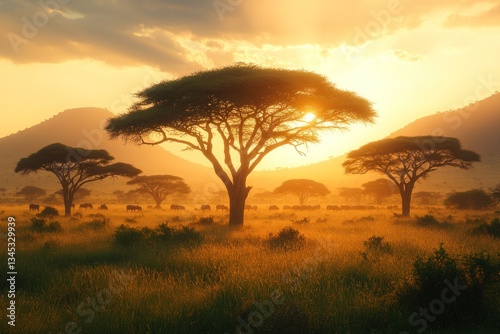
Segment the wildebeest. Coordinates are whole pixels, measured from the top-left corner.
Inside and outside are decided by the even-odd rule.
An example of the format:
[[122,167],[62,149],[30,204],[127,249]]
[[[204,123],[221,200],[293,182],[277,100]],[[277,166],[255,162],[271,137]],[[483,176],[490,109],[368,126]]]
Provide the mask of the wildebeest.
[[101,204],[99,208],[99,209],[104,210],[108,210],[108,208],[106,204]]
[[275,210],[279,210],[279,207],[275,205],[271,205],[270,207],[269,205],[269,210],[271,211]]
[[170,207],[171,210],[179,211],[181,210],[185,210],[185,207],[182,205],[172,204]]
[[29,211],[39,211],[40,205],[38,204],[29,204]]
[[129,211],[134,211],[132,212],[138,211],[142,211],[142,207],[138,205],[127,205],[126,208],[127,213]]
[[244,209],[247,210],[257,210],[258,208],[257,206],[247,205],[245,205]]
[[93,205],[90,203],[82,203],[81,205],[80,203],[79,209],[93,209]]
[[203,205],[202,204],[200,209],[203,211],[207,210],[210,211],[211,209],[210,205],[206,204]]
[[218,204],[220,205],[216,205],[216,211],[220,210],[223,211],[228,211],[229,209],[226,205]]
[[326,210],[331,210],[335,211],[340,210],[340,207],[337,205],[327,205]]

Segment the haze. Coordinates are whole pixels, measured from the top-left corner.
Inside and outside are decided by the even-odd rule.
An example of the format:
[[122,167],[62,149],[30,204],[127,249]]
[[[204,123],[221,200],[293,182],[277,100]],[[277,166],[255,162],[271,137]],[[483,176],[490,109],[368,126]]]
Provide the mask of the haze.
[[[354,126],[350,132],[325,136],[321,144],[308,146],[307,157],[300,157],[293,151],[282,151],[269,156],[259,167],[265,169],[314,163],[344,153],[370,141],[381,138],[418,118],[443,110],[455,109],[494,94],[500,86],[498,59],[500,52],[500,4],[496,1],[429,1],[386,0],[345,2],[333,1],[250,1],[157,1],[135,2],[55,0],[48,1],[0,1],[0,26],[3,36],[0,40],[0,87],[4,98],[0,99],[0,108],[4,120],[0,126],[0,137],[10,134],[39,123],[66,109],[78,107],[97,107],[106,108],[116,114],[125,112],[132,102],[133,93],[159,80],[179,77],[196,71],[228,65],[237,62],[250,62],[264,66],[304,69],[325,75],[340,88],[351,90],[372,101],[378,117],[374,126]],[[182,156],[193,161],[204,163],[197,155],[183,152]],[[169,151],[179,152],[176,147],[168,146]],[[45,10],[40,7],[44,3],[50,4]]]

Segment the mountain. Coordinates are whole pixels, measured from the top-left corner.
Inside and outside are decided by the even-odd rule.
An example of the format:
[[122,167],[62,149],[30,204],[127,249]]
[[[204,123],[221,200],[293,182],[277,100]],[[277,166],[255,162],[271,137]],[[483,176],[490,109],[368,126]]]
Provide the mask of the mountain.
[[[211,169],[185,160],[167,151],[159,146],[153,146],[126,144],[120,139],[110,140],[104,129],[107,119],[116,116],[107,110],[98,108],[79,108],[64,111],[36,125],[0,139],[0,172],[2,176],[0,180],[0,187],[12,192],[27,185],[33,184],[46,189],[48,193],[60,189],[57,181],[51,173],[43,172],[22,177],[21,175],[14,173],[14,169],[19,159],[23,158],[49,144],[59,142],[69,146],[80,147],[88,149],[103,149],[108,151],[117,161],[129,163],[142,170],[144,174],[171,174],[185,178],[187,183],[196,183],[195,190],[203,189],[209,179],[212,184],[216,182]],[[123,186],[127,179],[117,178],[113,180],[107,180],[89,184],[88,188],[97,188],[103,190],[109,187],[115,187],[124,190],[133,189],[129,186]]]
[[[438,113],[418,119],[388,136],[389,137],[427,135],[456,137],[461,141],[463,148],[480,153],[482,162],[477,164],[470,170],[461,170],[453,168],[445,168],[432,173],[429,178],[418,183],[417,190],[430,190],[444,192],[467,190],[473,188],[482,188],[487,189],[500,183],[500,92],[487,98],[460,109]],[[371,173],[364,175],[345,175],[341,164],[346,160],[344,155],[315,164],[291,169],[286,168],[275,171],[256,172],[253,178],[257,184],[268,184],[268,190],[278,186],[283,180],[300,177],[307,177],[324,183],[333,191],[339,187],[360,187],[362,183],[378,178],[379,174]]]

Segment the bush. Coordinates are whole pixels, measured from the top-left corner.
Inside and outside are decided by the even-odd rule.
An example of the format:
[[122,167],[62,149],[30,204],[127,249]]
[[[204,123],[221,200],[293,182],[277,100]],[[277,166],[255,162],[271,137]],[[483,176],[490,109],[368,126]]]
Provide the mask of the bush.
[[494,218],[489,224],[487,223],[483,223],[472,230],[473,235],[474,234],[482,234],[489,235],[493,237],[500,238],[500,219],[498,218]]
[[385,253],[390,253],[392,250],[392,248],[388,242],[383,241],[384,237],[380,236],[376,236],[374,235],[365,241],[363,243],[365,247],[368,251],[375,251]]
[[165,224],[160,224],[157,228],[153,230],[145,227],[141,229],[125,226],[127,225],[120,225],[115,232],[115,243],[124,247],[131,247],[139,245],[145,242],[149,242],[154,243],[158,242],[171,244],[184,243],[196,243],[202,241],[202,235],[193,228],[184,226],[177,228],[172,228]]
[[305,237],[296,230],[291,227],[286,227],[280,231],[277,235],[269,234],[268,242],[271,249],[281,249],[286,251],[291,250],[295,250],[301,248],[305,243]]
[[301,219],[291,219],[292,222],[296,224],[305,224],[309,223],[310,219],[307,217],[305,217]]
[[137,228],[133,228],[122,224],[116,230],[114,235],[116,244],[125,247],[132,247],[138,245],[146,239],[144,231],[142,231]]
[[471,209],[478,210],[491,208],[494,204],[492,197],[483,190],[479,189],[474,189],[469,191],[461,192],[456,192],[451,194],[445,199],[444,204],[446,207],[454,209]]
[[416,216],[416,222],[415,220],[416,225],[423,227],[438,227],[442,225],[433,215],[426,214],[428,215],[422,216]]
[[31,218],[31,224],[30,229],[35,232],[40,233],[46,232],[51,233],[60,232],[62,231],[62,227],[59,222],[55,221],[52,222],[48,224],[47,223],[44,219]]
[[59,216],[59,214],[58,210],[52,207],[48,206],[46,206],[41,212],[36,215],[39,217],[45,218]]
[[100,230],[104,229],[108,224],[110,219],[104,218],[100,219],[94,219],[94,220],[82,223],[80,226],[81,229],[88,229],[97,231]]
[[210,216],[208,217],[202,217],[198,220],[197,224],[204,225],[213,225],[215,223],[214,218],[214,216]]

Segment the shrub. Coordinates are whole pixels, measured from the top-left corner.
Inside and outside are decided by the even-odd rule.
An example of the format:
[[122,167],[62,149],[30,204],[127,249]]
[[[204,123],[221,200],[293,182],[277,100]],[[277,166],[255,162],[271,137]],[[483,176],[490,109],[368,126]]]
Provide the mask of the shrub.
[[286,251],[298,249],[302,247],[305,243],[305,237],[296,230],[291,227],[286,227],[281,230],[277,235],[269,234],[268,242],[271,249],[281,249]]
[[428,214],[424,216],[416,216],[416,220],[415,223],[420,226],[425,227],[436,227],[440,226],[440,222],[433,216]]
[[484,222],[480,225],[473,229],[472,232],[474,234],[482,234],[489,235],[493,237],[500,238],[500,219],[498,218],[494,218],[489,224]]
[[136,228],[126,226],[122,224],[116,230],[114,235],[116,244],[125,247],[131,247],[139,245],[143,241],[145,240],[145,236],[144,232]]
[[291,219],[292,222],[298,224],[304,224],[309,223],[310,219],[307,217],[305,217],[301,219]]
[[487,209],[495,205],[492,197],[483,190],[479,189],[474,189],[469,191],[461,192],[456,192],[451,194],[445,199],[444,204],[446,207],[454,209],[472,209],[476,210]]
[[43,219],[32,218],[31,220],[31,224],[30,229],[35,232],[40,233],[47,232],[51,233],[60,232],[62,231],[62,227],[59,222],[55,221],[49,223],[49,224]]
[[392,249],[389,243],[385,241],[386,242],[383,241],[384,237],[374,235],[365,241],[363,243],[365,247],[368,251],[375,251],[385,253],[390,253]]
[[41,212],[37,214],[38,217],[42,217],[43,218],[59,216],[59,214],[58,210],[52,207],[48,206],[46,206]]
[[214,216],[210,216],[208,217],[202,217],[198,220],[197,224],[204,225],[213,225],[215,223],[214,218]]
[[100,230],[104,229],[108,224],[110,219],[104,218],[100,219],[94,219],[94,220],[82,223],[80,226],[81,229],[88,229],[97,231]]
[[146,227],[141,229],[125,226],[127,225],[120,225],[115,232],[115,243],[124,247],[131,247],[139,245],[145,242],[149,242],[154,243],[159,242],[168,244],[201,242],[202,238],[201,234],[193,228],[184,226],[177,228],[172,228],[165,224],[160,224],[155,230]]

